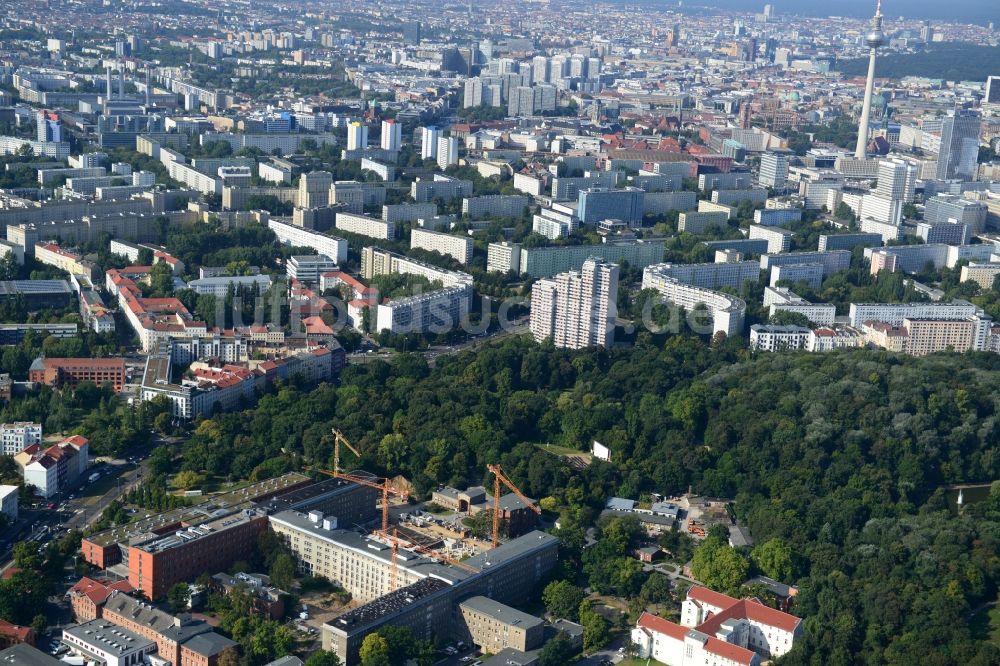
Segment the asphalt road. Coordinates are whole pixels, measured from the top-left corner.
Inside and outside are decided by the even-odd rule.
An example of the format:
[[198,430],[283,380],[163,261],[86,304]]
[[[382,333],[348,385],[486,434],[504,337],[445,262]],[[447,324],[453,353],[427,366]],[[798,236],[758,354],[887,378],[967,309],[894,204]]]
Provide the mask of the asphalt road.
[[[177,440],[166,440],[155,434],[149,447],[130,449],[119,458],[95,463],[88,470],[82,484],[48,500],[40,500],[32,506],[21,506],[18,521],[0,537],[0,571],[7,569],[13,563],[9,559],[12,545],[21,540],[38,543],[40,547],[76,529],[83,530],[97,520],[108,505],[136,486],[148,472],[147,457],[154,448]],[[87,480],[95,472],[101,473],[101,478],[92,483]],[[52,509],[46,508],[49,503],[57,505]]]

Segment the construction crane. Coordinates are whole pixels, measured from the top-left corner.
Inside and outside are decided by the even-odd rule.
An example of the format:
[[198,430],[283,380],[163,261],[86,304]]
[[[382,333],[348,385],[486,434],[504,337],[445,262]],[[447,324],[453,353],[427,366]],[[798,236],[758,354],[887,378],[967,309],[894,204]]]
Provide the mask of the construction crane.
[[361,454],[339,430],[335,428],[332,430],[334,437],[334,447],[333,470],[334,477],[340,474],[340,446],[342,442],[350,451],[360,458]]
[[517,488],[515,484],[506,477],[499,464],[488,464],[488,469],[494,476],[493,518],[492,531],[492,548],[496,548],[498,544],[500,516],[500,499],[501,483],[510,489],[521,501],[525,506],[529,508],[537,514],[541,515],[542,511],[533,501],[529,499]]
[[382,495],[382,510],[381,533],[383,537],[388,538],[389,493],[405,498],[405,494],[394,489],[389,478],[370,476],[362,476],[358,474],[340,472],[340,444],[342,443],[350,449],[356,455],[360,457],[360,453],[339,430],[333,429],[335,443],[334,452],[333,471],[321,470],[325,474],[354,483],[379,490]]

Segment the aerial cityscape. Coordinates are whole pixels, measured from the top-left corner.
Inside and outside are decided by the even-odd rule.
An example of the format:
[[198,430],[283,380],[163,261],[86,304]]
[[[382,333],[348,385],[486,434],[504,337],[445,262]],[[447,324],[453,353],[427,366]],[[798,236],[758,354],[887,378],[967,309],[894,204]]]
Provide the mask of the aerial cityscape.
[[0,666],[807,666],[1000,665],[1000,6],[994,0],[918,1],[552,0],[333,3],[322,0],[0,0]]

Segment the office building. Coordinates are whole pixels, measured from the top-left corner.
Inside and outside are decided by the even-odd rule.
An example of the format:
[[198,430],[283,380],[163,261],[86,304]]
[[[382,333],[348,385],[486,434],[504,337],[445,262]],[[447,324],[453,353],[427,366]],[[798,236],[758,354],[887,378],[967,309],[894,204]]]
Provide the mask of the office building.
[[765,239],[729,239],[731,240],[707,241],[703,241],[703,245],[707,246],[712,251],[717,252],[721,250],[732,250],[740,253],[745,256],[758,255],[768,252],[768,241]]
[[550,338],[556,347],[575,349],[598,345],[608,347],[613,344],[615,320],[617,312],[618,266],[598,258],[587,258],[579,272],[573,271],[558,274],[553,278],[539,280],[532,286],[530,328],[533,336],[538,343]]
[[33,444],[42,444],[42,427],[41,423],[21,422],[0,424],[0,454],[10,456],[16,455]]
[[[462,617],[455,605],[473,596],[488,596],[492,601],[507,604],[521,602],[534,592],[556,561],[558,538],[535,530],[491,550],[464,560],[462,569],[436,564],[427,565],[426,559],[414,555],[412,567],[407,561],[398,562],[398,577],[413,574],[420,576],[416,582],[387,593],[375,600],[327,622],[322,628],[322,648],[335,651],[346,665],[353,666],[357,661],[359,648],[366,635],[386,625],[410,627],[418,639],[425,640],[440,640],[445,636],[464,631],[458,624]],[[377,578],[388,566],[391,548],[383,543],[381,548],[361,542],[357,547],[367,558],[371,578]],[[331,555],[338,549],[331,542],[341,538],[335,533],[324,536]],[[410,552],[401,547],[398,554],[410,559]]]
[[510,648],[523,652],[535,649],[542,644],[544,623],[541,619],[510,607],[483,596],[473,596],[458,604],[460,632],[464,634],[467,641],[476,646],[485,653],[496,654],[505,649]]
[[981,118],[978,111],[957,109],[941,122],[941,144],[938,156],[936,180],[961,180],[970,181],[975,180],[977,172],[976,167],[980,142]]
[[919,222],[916,226],[916,236],[927,244],[963,245],[970,242],[973,234],[972,229],[969,225],[952,223],[932,224],[925,222]]
[[59,388],[68,387],[74,390],[80,382],[90,382],[99,387],[107,384],[116,392],[120,392],[125,386],[125,363],[123,358],[63,358],[39,357],[33,361],[28,371],[29,381]]
[[289,279],[309,284],[318,283],[323,273],[338,270],[337,262],[323,255],[294,255],[288,259],[286,266],[286,273]]
[[767,153],[761,156],[759,175],[759,181],[762,186],[769,187],[778,190],[784,189],[788,181],[788,156],[783,154]]
[[630,227],[638,227],[642,225],[643,215],[643,200],[645,193],[641,188],[627,187],[622,189],[591,188],[580,191],[578,199],[578,216],[582,225],[594,226],[602,220],[611,219],[620,220]]
[[390,119],[382,122],[381,129],[380,145],[381,149],[391,151],[399,151],[402,146],[402,125],[394,119]]
[[62,643],[70,648],[73,653],[97,663],[109,666],[141,666],[158,649],[155,642],[103,620],[94,620],[83,624],[67,627],[62,630]]
[[734,206],[736,206],[748,200],[751,204],[763,204],[766,200],[768,196],[767,190],[762,188],[750,188],[748,189],[721,189],[713,190],[711,197],[712,203]]
[[435,125],[422,128],[421,136],[421,159],[437,159],[438,139],[440,136],[440,130]]
[[727,173],[711,173],[698,175],[698,186],[700,190],[705,191],[720,189],[731,190],[752,188],[753,182],[752,174],[744,172],[731,172]]
[[436,157],[438,165],[443,171],[450,166],[458,164],[458,147],[459,145],[458,138],[451,136],[446,137],[440,136],[437,141],[437,150]]
[[368,129],[367,125],[361,122],[356,121],[349,124],[347,130],[347,150],[365,150],[368,146]]
[[981,233],[985,228],[989,211],[985,202],[966,199],[955,195],[941,194],[928,198],[925,203],[924,221],[930,225],[951,224],[969,225],[973,233]]
[[111,528],[86,537],[82,540],[81,553],[87,562],[104,570],[120,562],[127,568],[129,584],[150,599],[159,599],[177,582],[192,580],[204,572],[226,570],[237,560],[244,559],[254,550],[258,536],[267,529],[267,512],[258,504],[309,486],[312,482],[302,474],[290,473],[255,483],[239,490],[213,496],[211,502],[158,513],[131,523]]

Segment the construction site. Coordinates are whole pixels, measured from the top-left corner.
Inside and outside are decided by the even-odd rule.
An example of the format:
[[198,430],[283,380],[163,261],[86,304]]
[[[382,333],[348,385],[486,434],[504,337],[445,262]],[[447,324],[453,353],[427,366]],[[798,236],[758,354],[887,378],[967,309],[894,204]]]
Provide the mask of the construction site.
[[[342,508],[329,503],[321,510],[278,506],[280,500],[269,502],[269,528],[282,537],[296,559],[301,575],[325,577],[351,596],[349,603],[338,605],[337,614],[324,614],[321,629],[323,648],[336,652],[344,664],[357,663],[360,645],[366,635],[387,624],[409,627],[419,639],[438,641],[465,635],[456,605],[473,596],[484,596],[502,604],[526,601],[557,560],[558,539],[533,528],[534,520],[525,520],[522,513],[537,518],[542,511],[508,479],[499,465],[487,466],[494,480],[492,497],[483,492],[481,500],[462,507],[467,515],[489,510],[492,528],[489,540],[475,539],[458,523],[446,523],[423,511],[393,509],[408,501],[404,490],[392,479],[341,469],[342,447],[360,458],[360,452],[338,431],[334,429],[334,466],[325,472],[344,485],[337,499]],[[349,508],[350,519],[345,521],[343,508]],[[501,534],[516,535],[502,541]]]

